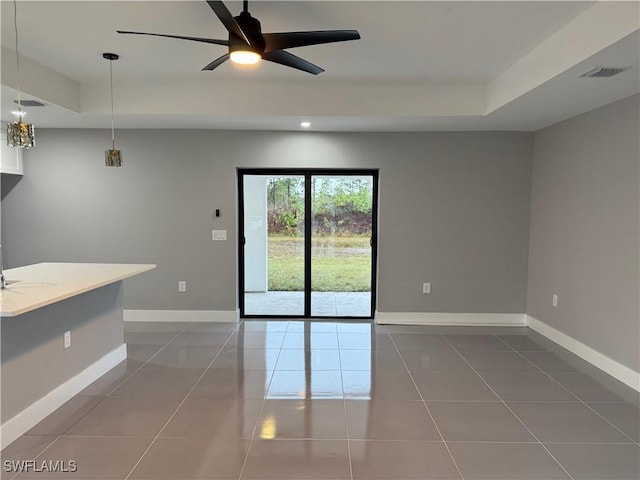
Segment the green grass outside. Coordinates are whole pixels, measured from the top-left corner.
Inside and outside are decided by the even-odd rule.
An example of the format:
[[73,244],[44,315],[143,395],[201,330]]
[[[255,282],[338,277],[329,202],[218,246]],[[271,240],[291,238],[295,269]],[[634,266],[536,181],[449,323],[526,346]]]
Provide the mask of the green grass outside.
[[[317,237],[312,239],[312,291],[327,291],[350,292],[370,291],[371,271],[369,236],[356,236],[354,237]],[[296,237],[269,236],[269,275],[268,282],[270,291],[300,291],[304,289],[304,239]]]

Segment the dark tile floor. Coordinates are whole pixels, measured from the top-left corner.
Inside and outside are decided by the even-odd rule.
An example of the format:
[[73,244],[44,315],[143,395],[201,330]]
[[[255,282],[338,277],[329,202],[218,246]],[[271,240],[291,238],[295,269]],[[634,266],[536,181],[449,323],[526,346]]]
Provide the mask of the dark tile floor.
[[[248,321],[238,325],[165,323],[125,324],[129,358],[75,397],[3,451],[3,479],[190,479],[457,479],[548,480],[553,479],[638,480],[640,476],[640,423],[638,407],[586,375],[581,365],[551,351],[527,329],[440,328],[303,321]],[[45,461],[76,461],[76,473],[8,473],[5,461],[34,459],[39,466]]]

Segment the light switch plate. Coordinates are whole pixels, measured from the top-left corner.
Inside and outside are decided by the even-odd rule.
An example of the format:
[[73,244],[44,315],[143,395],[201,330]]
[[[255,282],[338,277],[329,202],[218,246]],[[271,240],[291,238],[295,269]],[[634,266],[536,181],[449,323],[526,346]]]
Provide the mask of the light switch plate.
[[212,240],[217,241],[223,241],[227,240],[227,231],[225,230],[212,230]]
[[226,240],[227,238],[227,231],[225,230],[211,230],[211,240]]

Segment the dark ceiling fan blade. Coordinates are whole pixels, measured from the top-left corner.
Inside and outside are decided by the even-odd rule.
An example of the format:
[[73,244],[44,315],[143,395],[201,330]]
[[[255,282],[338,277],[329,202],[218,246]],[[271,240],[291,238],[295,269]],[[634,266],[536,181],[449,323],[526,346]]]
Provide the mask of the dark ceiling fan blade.
[[361,39],[357,30],[331,30],[329,31],[286,32],[278,33],[266,33],[262,35],[265,41],[265,51],[271,51],[296,47],[337,42]]
[[172,35],[166,34],[150,33],[142,32],[124,31],[118,30],[117,33],[122,34],[126,34],[143,35],[163,37],[180,39],[199,42],[221,45],[228,46],[229,44],[228,40],[211,39],[207,38],[184,36]]
[[230,55],[229,53],[226,54],[216,59],[206,66],[202,68],[202,71],[207,71],[213,70],[229,59]]
[[243,40],[248,44],[251,44],[250,40],[243,30],[240,27],[231,13],[222,1],[212,0],[207,0],[207,2],[211,8],[229,32]]
[[274,50],[276,51],[265,52],[262,57],[265,60],[269,61],[293,68],[316,75],[323,72],[324,69],[288,52],[281,50]]

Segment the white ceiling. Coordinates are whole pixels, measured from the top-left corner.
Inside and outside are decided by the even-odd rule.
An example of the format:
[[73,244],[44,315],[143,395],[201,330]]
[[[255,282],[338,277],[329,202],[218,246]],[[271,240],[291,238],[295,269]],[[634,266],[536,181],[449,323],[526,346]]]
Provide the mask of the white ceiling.
[[[122,58],[113,64],[117,128],[164,128],[299,129],[300,119],[312,120],[312,129],[345,131],[488,130],[534,130],[639,92],[639,2],[523,1],[368,2],[350,1],[251,1],[248,8],[262,23],[263,32],[335,29],[358,29],[362,40],[292,49],[293,53],[327,69],[319,77],[264,61],[255,69],[242,69],[228,62],[213,72],[201,72],[202,67],[226,51],[226,47],[172,39],[115,34],[120,29],[226,39],[225,29],[204,1],[18,1],[22,97],[41,99],[50,106],[28,109],[30,121],[41,127],[75,127],[104,128],[110,126],[108,64],[101,52],[117,52]],[[9,121],[17,83],[12,1],[1,0],[2,78],[2,120]],[[630,70],[608,80],[580,79],[579,74],[599,65],[632,66]],[[241,2],[226,2],[233,15],[241,11]]]

